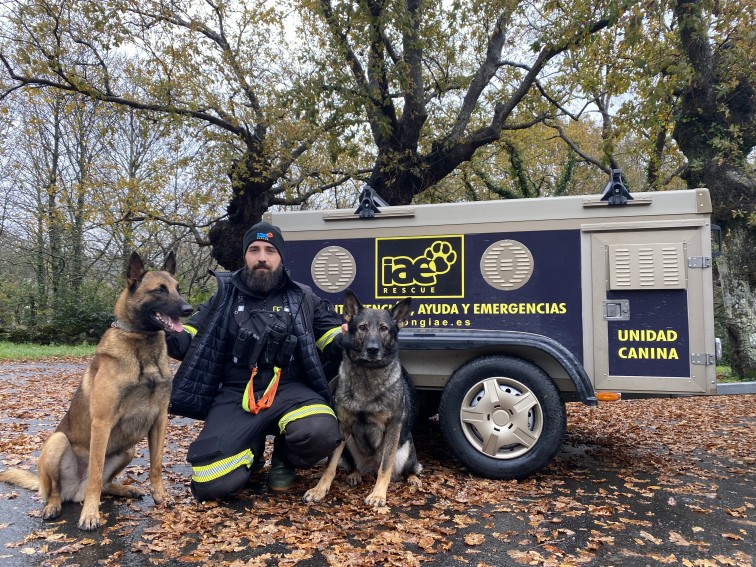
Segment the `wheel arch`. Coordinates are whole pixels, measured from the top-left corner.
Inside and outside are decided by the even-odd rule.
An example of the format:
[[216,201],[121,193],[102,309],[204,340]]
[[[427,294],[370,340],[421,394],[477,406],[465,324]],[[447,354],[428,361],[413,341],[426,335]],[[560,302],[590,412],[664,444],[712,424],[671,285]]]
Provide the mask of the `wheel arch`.
[[[550,374],[544,367],[543,360],[549,360],[561,367],[576,390],[572,393],[560,388],[561,394],[573,394],[577,400],[588,406],[597,406],[598,402],[591,381],[582,365],[569,350],[553,338],[538,334],[509,331],[454,330],[432,329],[422,331],[414,329],[410,332],[402,331],[399,336],[400,347],[410,361],[418,355],[423,359],[415,364],[423,365],[432,363],[421,351],[437,351],[438,355],[433,362],[444,367],[442,372],[446,374],[442,382],[431,379],[418,387],[427,389],[443,388],[453,374],[466,363],[481,356],[489,355],[516,356],[532,362]],[[437,362],[444,358],[450,358],[450,362]],[[410,368],[410,373],[414,378],[415,374]]]

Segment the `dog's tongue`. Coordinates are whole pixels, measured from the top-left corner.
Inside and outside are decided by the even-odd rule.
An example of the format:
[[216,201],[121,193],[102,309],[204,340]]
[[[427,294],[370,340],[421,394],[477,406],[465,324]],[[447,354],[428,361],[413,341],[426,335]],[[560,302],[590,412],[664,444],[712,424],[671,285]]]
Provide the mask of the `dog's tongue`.
[[167,317],[170,327],[175,333],[179,333],[183,330],[183,326],[182,322],[178,319],[175,319],[171,317]]
[[157,317],[166,329],[176,333],[180,333],[183,329],[183,325],[181,321],[166,314],[162,313],[157,313]]

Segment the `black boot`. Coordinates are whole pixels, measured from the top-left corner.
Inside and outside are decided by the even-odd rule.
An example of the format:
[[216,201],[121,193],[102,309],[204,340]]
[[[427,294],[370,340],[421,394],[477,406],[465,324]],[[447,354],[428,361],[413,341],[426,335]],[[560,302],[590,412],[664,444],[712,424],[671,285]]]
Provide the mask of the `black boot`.
[[295,480],[296,472],[293,466],[284,458],[283,437],[276,437],[274,444],[274,448],[271,460],[271,466],[268,475],[268,484],[271,489],[279,491],[285,491],[289,489]]
[[281,457],[274,452],[271,459],[271,467],[268,473],[268,484],[271,489],[279,491],[283,491],[288,490],[295,480],[296,472],[293,466],[292,466]]

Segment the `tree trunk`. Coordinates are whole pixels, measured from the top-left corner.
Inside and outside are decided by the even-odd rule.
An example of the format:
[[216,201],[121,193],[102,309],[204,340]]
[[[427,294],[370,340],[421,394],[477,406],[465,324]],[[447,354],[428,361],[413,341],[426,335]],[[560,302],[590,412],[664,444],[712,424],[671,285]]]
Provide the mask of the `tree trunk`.
[[59,209],[57,200],[58,195],[60,148],[62,134],[61,129],[61,110],[62,102],[61,97],[56,97],[53,109],[53,139],[51,140],[49,174],[46,190],[47,203],[45,213],[47,217],[47,229],[50,259],[51,297],[53,307],[56,308],[59,297],[58,293],[62,285],[65,262],[63,255],[63,229],[64,221],[62,213]]
[[727,331],[731,347],[733,375],[743,379],[756,380],[756,299],[753,287],[740,276],[743,254],[748,255],[748,247],[754,244],[745,230],[730,230],[726,236],[727,245],[722,254],[717,260],[717,267],[723,296],[724,314],[724,325]]
[[[724,250],[717,263],[721,280],[725,310],[723,323],[729,335],[733,361],[733,372],[740,377],[756,377],[756,254],[756,232],[748,219],[756,208],[756,181],[748,171],[746,158],[756,143],[756,87],[748,73],[742,73],[731,65],[728,51],[733,48],[726,43],[715,47],[709,37],[708,20],[704,15],[701,0],[679,1],[674,7],[680,35],[680,45],[690,64],[692,74],[689,84],[682,90],[677,106],[673,136],[689,162],[684,177],[689,188],[706,187],[710,190],[713,203],[713,220],[723,228]],[[718,96],[723,89],[730,90],[727,97]]]
[[269,208],[272,191],[273,181],[269,173],[269,168],[260,163],[260,153],[250,150],[245,154],[245,159],[235,163],[230,173],[233,191],[233,195],[227,209],[228,217],[215,223],[210,230],[208,235],[212,249],[212,257],[226,270],[237,270],[243,266],[243,236],[250,227],[260,221],[264,212]]
[[[79,139],[75,141],[77,153],[76,165],[77,169],[76,173],[77,183],[72,189],[75,193],[75,197],[72,201],[74,207],[72,211],[73,223],[70,232],[70,247],[68,273],[70,285],[75,297],[80,300],[81,286],[84,276],[84,255],[85,251],[84,240],[84,229],[86,204],[85,200],[86,189],[89,185],[90,165],[89,149],[85,141],[86,132],[84,128],[80,128],[78,133]],[[79,112],[83,112],[83,109],[79,108]],[[81,121],[83,124],[83,118],[79,117]]]
[[[45,241],[44,237],[46,233],[44,217],[44,187],[37,187],[37,210],[35,242],[36,248],[34,252],[35,260],[35,267],[36,285],[33,293],[30,294],[30,311],[28,324],[34,327],[37,323],[38,310],[44,311],[47,306],[47,301],[48,295]],[[18,322],[22,322],[20,318]]]
[[756,182],[738,168],[725,164],[711,162],[698,174],[688,174],[688,187],[709,187],[713,203],[713,220],[723,228],[723,254],[716,259],[724,303],[723,325],[727,330],[731,350],[733,374],[742,379],[756,379],[756,253],[756,232],[748,221],[748,211],[753,211],[756,198]]

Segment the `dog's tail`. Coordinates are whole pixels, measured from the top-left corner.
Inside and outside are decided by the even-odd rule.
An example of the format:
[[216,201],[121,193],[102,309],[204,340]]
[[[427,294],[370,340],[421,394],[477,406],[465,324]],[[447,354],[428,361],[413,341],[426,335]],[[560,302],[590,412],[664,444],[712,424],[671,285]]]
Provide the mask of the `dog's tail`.
[[10,469],[0,473],[0,482],[4,482],[23,488],[36,491],[39,490],[40,485],[39,478],[36,474],[28,470],[22,469]]

